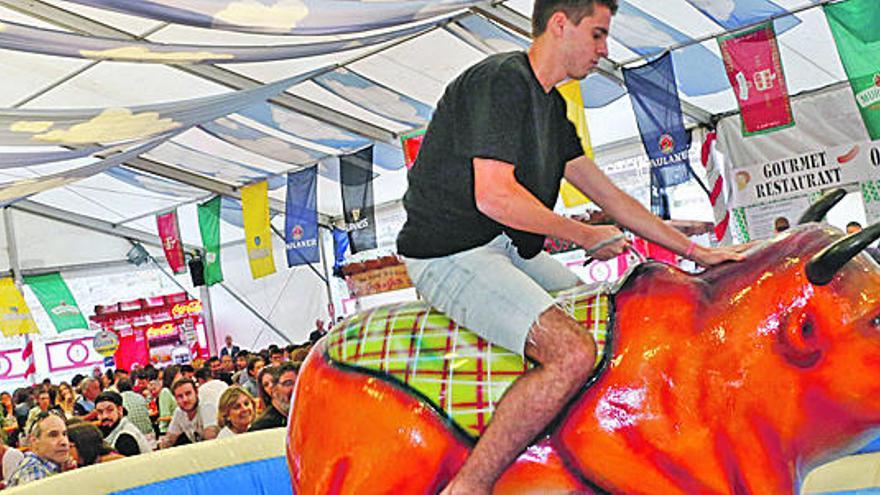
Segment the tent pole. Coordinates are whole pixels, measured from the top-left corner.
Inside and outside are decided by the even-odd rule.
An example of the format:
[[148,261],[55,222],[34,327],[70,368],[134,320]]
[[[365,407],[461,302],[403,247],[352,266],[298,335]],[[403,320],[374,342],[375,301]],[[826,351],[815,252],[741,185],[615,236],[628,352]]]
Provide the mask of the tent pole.
[[214,316],[209,286],[204,285],[200,287],[200,299],[201,299],[205,315],[204,319],[205,323],[206,337],[210,356],[216,356],[219,352],[219,348],[217,344],[217,337],[214,322]]
[[[8,206],[3,208],[3,216],[7,245],[8,256],[15,286],[21,291],[23,282],[19,259],[13,219],[11,210]],[[36,375],[35,358],[33,348],[33,342],[29,334],[23,334],[24,340],[24,349],[31,347],[31,353],[26,364],[32,372],[26,371],[25,379],[33,386],[36,382]]]
[[263,323],[274,333],[284,340],[286,343],[291,344],[292,342],[289,337],[282,332],[276,327],[266,318],[257,311],[252,305],[239,295],[224,282],[220,282],[218,285],[223,288],[226,292],[255,316]]
[[326,257],[325,246],[326,242],[322,231],[319,227],[318,232],[318,241],[319,253],[325,277],[324,279],[327,293],[328,303],[328,317],[332,320],[328,322],[328,328],[332,327],[334,323],[334,315],[330,314],[329,309],[333,304],[333,299],[332,284],[329,282],[331,275],[329,271]]

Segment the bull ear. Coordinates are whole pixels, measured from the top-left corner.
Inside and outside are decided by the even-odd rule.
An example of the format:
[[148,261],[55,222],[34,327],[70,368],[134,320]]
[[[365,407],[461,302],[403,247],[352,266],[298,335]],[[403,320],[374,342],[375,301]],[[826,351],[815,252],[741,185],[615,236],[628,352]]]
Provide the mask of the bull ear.
[[808,279],[812,284],[820,286],[827,285],[835,275],[846,263],[880,237],[880,222],[865,229],[838,240],[815,255],[806,265],[806,272]]
[[820,222],[831,209],[845,197],[846,193],[845,189],[841,188],[837,188],[826,193],[818,200],[814,203],[803,213],[798,222],[798,225],[814,222]]

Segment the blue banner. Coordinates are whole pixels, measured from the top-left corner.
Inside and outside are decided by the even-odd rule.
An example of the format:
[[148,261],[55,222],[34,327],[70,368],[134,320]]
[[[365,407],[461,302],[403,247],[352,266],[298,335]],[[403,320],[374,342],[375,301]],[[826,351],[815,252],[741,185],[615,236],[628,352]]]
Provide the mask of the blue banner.
[[288,175],[285,229],[285,237],[287,252],[287,261],[289,267],[318,262],[320,258],[318,239],[317,196],[317,167],[315,166]]
[[[629,93],[644,147],[651,161],[652,186],[657,188],[660,197],[664,196],[665,188],[685,182],[690,179],[689,155],[691,136],[684,128],[674,69],[671,56],[667,54],[645,65],[635,68],[623,70],[625,82]],[[661,213],[663,209],[658,207],[654,212]]]
[[[759,23],[773,17],[783,15],[787,10],[770,0],[732,0],[724,1],[702,0],[685,0],[727,30],[732,30]],[[776,33],[780,34],[800,24],[800,19],[794,15],[787,15],[779,18],[774,22]]]
[[333,227],[332,231],[334,243],[334,263],[333,272],[335,276],[342,278],[342,267],[345,262],[345,258],[349,248],[350,240],[348,232],[345,230]]

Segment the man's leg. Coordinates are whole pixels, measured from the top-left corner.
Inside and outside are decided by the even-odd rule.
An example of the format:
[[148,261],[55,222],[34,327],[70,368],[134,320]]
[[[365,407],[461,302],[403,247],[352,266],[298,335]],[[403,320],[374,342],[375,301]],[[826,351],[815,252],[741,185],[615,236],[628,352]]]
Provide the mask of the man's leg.
[[490,494],[496,480],[504,470],[554,418],[590,376],[596,359],[596,346],[592,336],[581,328],[577,322],[554,305],[542,314],[530,330],[524,353],[538,364],[513,383],[496,406],[491,422],[477,443],[463,467],[442,493],[448,495]]

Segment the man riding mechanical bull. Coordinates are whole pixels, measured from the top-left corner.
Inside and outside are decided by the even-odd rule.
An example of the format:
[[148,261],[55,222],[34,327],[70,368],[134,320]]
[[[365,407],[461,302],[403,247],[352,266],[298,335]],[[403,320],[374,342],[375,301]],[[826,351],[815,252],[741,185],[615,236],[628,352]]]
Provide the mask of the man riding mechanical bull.
[[[321,342],[305,363],[295,395],[290,427],[289,460],[295,493],[413,493],[417,494],[564,493],[793,493],[804,469],[824,460],[880,418],[879,386],[849,375],[880,366],[876,308],[880,271],[864,257],[846,263],[880,233],[877,226],[832,245],[839,234],[814,224],[791,231],[746,257],[736,248],[705,248],[694,244],[620,190],[586,157],[556,85],[567,79],[583,79],[607,52],[606,41],[617,0],[536,0],[533,15],[534,42],[528,51],[494,55],[470,68],[448,86],[428,129],[403,201],[408,217],[397,244],[418,292],[450,321],[426,310],[415,315],[390,308],[383,322],[375,311],[350,320]],[[541,250],[546,235],[573,241],[599,260],[614,258],[630,247],[617,227],[585,225],[552,212],[563,176],[624,227],[710,270],[696,276],[660,264],[643,264],[611,295],[565,291],[579,284],[576,276]],[[597,344],[584,323],[609,326],[604,358],[597,367]],[[475,380],[460,382],[448,379],[471,358],[476,362]],[[526,364],[514,372],[491,368],[506,353]],[[475,402],[456,402],[452,385],[476,387]],[[476,424],[455,421],[455,411],[465,403],[476,412]],[[429,349],[426,329],[446,339],[443,345]],[[403,336],[393,332],[398,318],[412,325]],[[575,317],[577,304],[594,309],[592,316]],[[378,338],[369,334],[376,320],[385,330]],[[559,293],[569,294],[570,309],[560,302]],[[372,343],[379,359],[368,360]],[[417,378],[432,371],[435,379]]]

